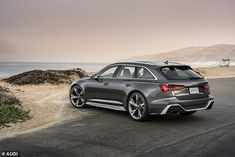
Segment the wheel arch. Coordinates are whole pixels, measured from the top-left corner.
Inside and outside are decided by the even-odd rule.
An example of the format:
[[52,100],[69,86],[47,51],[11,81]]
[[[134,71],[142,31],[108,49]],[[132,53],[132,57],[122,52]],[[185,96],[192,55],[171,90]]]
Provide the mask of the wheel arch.
[[72,88],[76,86],[79,86],[81,89],[82,91],[83,89],[80,84],[76,83],[75,83],[70,86],[69,95],[70,96]]
[[84,81],[80,80],[76,80],[78,81],[74,81],[71,85],[70,88],[71,90],[74,86],[78,86],[83,90],[85,90],[84,87],[85,89],[84,85]]

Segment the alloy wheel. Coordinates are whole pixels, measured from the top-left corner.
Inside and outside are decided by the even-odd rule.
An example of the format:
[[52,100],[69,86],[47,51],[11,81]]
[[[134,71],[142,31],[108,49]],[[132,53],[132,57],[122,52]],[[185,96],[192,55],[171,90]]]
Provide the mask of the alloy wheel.
[[145,114],[146,110],[145,101],[143,97],[143,96],[138,93],[135,93],[131,95],[129,99],[128,106],[129,112],[132,118],[136,120],[139,120],[143,118]]
[[74,86],[71,90],[70,95],[70,99],[72,104],[76,107],[83,107],[85,103],[84,98],[83,100],[83,96],[82,89],[80,87],[76,86]]

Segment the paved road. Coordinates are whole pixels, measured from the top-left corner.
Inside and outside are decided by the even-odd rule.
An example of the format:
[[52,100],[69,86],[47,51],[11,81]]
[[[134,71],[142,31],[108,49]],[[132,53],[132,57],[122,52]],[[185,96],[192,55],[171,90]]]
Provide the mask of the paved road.
[[214,108],[212,110],[199,112],[192,117],[176,116],[153,116],[150,121],[142,123],[131,121],[126,113],[91,107],[85,110],[91,114],[81,120],[76,120],[28,134],[18,136],[0,141],[0,150],[19,150],[23,156],[49,156],[47,157],[56,156],[126,156],[197,156],[235,156],[235,78],[228,79],[217,79],[209,80],[211,85],[211,89],[216,101]]

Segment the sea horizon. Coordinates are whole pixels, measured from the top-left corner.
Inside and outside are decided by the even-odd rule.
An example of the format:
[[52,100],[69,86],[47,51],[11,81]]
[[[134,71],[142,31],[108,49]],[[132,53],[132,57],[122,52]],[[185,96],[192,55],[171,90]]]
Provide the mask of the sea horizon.
[[94,63],[76,62],[0,62],[0,78],[9,77],[18,74],[28,71],[33,70],[67,70],[77,68],[79,68],[87,72],[95,72],[99,70],[105,66],[109,64],[110,63]]
[[[79,68],[87,72],[96,72],[98,71],[110,63],[90,62],[0,62],[0,78],[10,77],[11,76],[22,73],[27,71],[34,70],[67,70],[77,68]],[[194,62],[192,63],[183,63],[191,66],[195,68],[196,67],[212,67],[217,66],[221,63],[217,62]],[[231,65],[235,65],[234,61],[233,63],[232,61]]]

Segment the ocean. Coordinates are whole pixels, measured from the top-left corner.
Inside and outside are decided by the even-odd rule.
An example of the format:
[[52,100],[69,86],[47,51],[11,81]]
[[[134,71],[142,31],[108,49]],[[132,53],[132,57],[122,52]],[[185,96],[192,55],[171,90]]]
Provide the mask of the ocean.
[[58,63],[32,62],[0,62],[0,78],[5,77],[9,77],[26,71],[35,70],[50,70],[48,69],[55,70],[63,70],[76,68],[80,68],[88,72],[96,72],[108,64],[109,63]]

